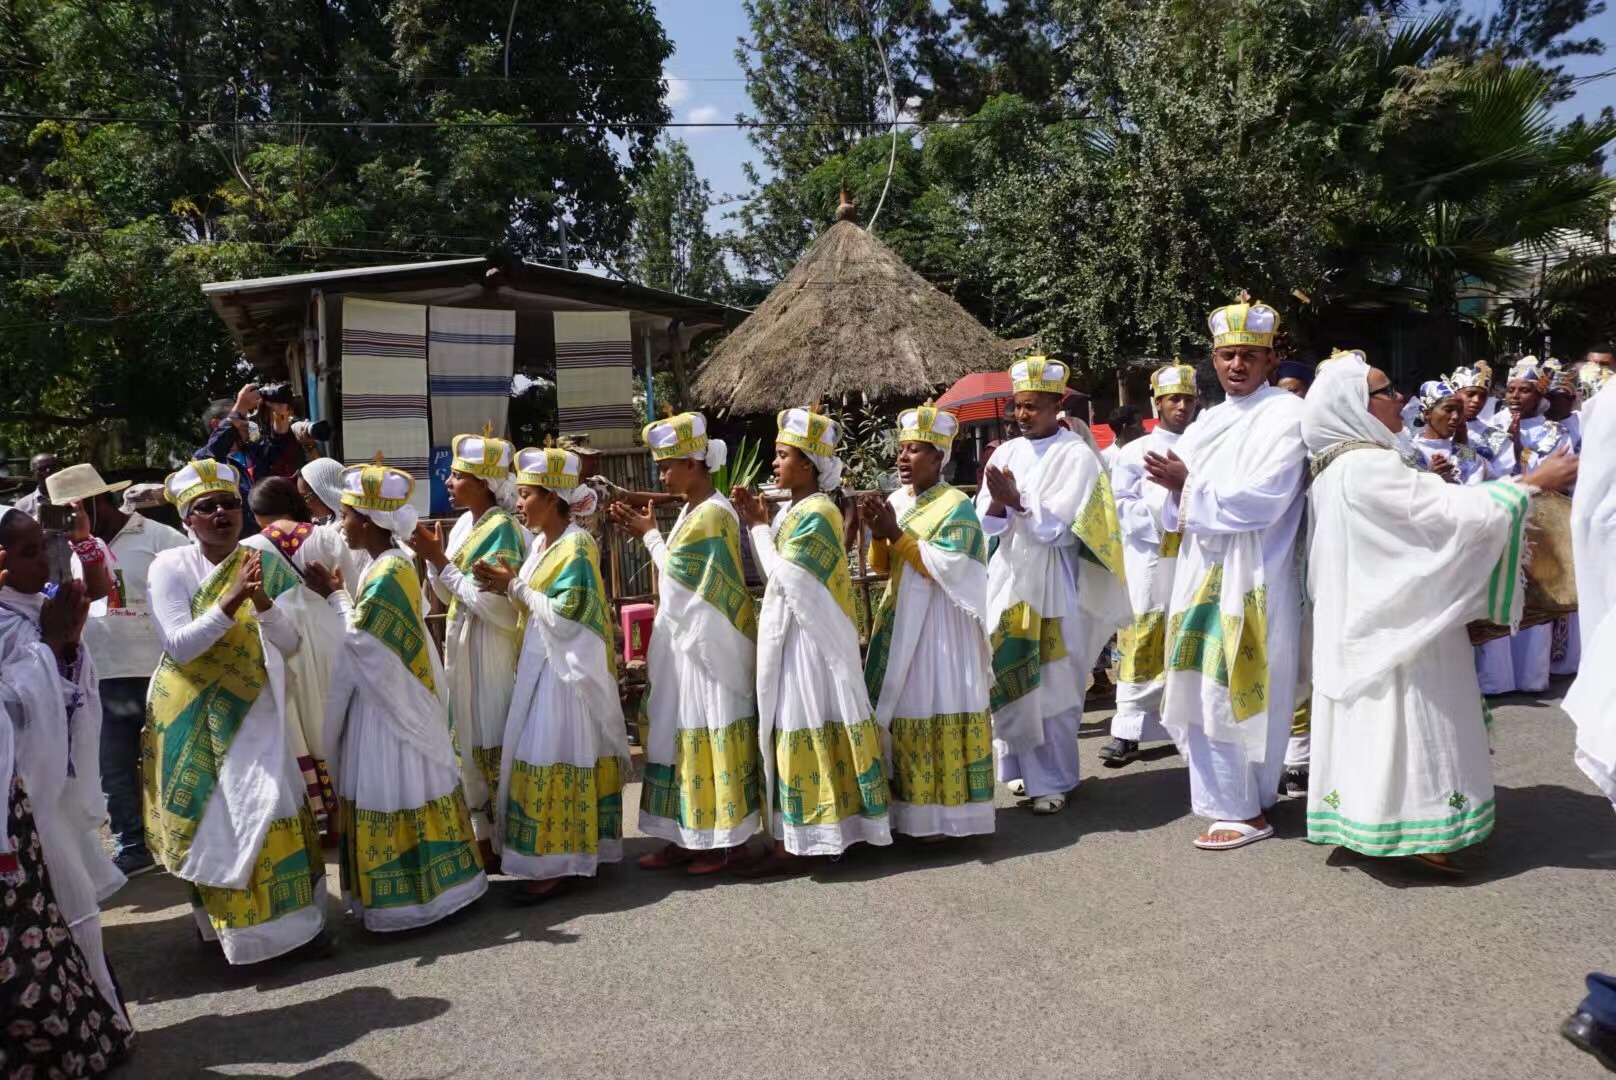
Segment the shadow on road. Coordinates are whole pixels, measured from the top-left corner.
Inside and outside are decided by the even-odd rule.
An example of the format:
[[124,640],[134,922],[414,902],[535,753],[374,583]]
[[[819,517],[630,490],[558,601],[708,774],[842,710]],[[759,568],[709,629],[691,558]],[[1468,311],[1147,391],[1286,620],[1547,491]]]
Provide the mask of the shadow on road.
[[1465,887],[1492,883],[1544,868],[1616,870],[1616,841],[1610,832],[1610,802],[1605,796],[1584,793],[1559,785],[1537,785],[1519,788],[1496,787],[1497,825],[1492,836],[1475,851],[1459,854],[1458,860],[1474,860],[1475,868],[1460,876],[1434,872],[1407,858],[1371,858],[1337,848],[1327,861],[1333,866],[1354,866],[1392,888],[1416,888],[1432,886]]
[[[132,1065],[139,1072],[142,1062],[191,1062],[196,1070],[182,1075],[222,1076],[227,1074],[211,1071],[220,1066],[307,1063],[339,1051],[370,1032],[412,1026],[445,1014],[451,1007],[450,1001],[429,997],[398,998],[390,991],[376,986],[351,989],[313,1001],[234,1015],[205,1015],[164,1028],[140,1030]],[[301,1077],[331,1080],[373,1077],[373,1072],[353,1062],[334,1062],[297,1074]]]

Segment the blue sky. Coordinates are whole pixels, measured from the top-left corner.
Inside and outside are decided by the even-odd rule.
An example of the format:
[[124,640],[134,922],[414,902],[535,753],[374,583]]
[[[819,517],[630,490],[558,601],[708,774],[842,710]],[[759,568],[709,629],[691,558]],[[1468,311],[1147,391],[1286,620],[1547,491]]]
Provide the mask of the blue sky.
[[[656,10],[676,50],[666,67],[670,84],[668,100],[676,122],[728,121],[751,112],[741,69],[734,56],[737,39],[746,35],[748,27],[741,0],[655,0]],[[700,174],[710,182],[716,200],[745,193],[742,165],[759,159],[757,152],[740,129],[675,129],[669,133],[686,141]],[[1571,58],[1567,65],[1574,74],[1586,75],[1616,67],[1616,11],[1616,6],[1584,26],[1582,36],[1595,35],[1608,44],[1605,56]],[[1604,105],[1616,105],[1616,76],[1583,83],[1576,98],[1557,110],[1563,120],[1582,113],[1596,114]],[[715,206],[708,217],[715,230],[728,227],[723,215],[737,208],[735,204]],[[1497,8],[1497,0],[1466,0],[1467,10],[1483,12]]]

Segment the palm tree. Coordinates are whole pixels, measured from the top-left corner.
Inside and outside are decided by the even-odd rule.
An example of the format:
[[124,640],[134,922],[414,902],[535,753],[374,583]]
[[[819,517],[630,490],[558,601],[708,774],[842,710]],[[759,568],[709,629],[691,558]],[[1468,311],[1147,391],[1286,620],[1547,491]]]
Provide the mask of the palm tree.
[[1443,62],[1406,75],[1401,99],[1390,102],[1382,121],[1383,142],[1366,160],[1369,200],[1345,209],[1334,221],[1333,256],[1326,296],[1352,307],[1406,307],[1427,313],[1434,356],[1453,360],[1460,323],[1475,318],[1461,311],[1461,301],[1470,298],[1503,299],[1531,282],[1544,257],[1571,236],[1597,229],[1608,219],[1616,182],[1600,169],[1602,152],[1616,137],[1616,122],[1608,118],[1556,128],[1549,114],[1551,80],[1535,66],[1488,63],[1471,67]]

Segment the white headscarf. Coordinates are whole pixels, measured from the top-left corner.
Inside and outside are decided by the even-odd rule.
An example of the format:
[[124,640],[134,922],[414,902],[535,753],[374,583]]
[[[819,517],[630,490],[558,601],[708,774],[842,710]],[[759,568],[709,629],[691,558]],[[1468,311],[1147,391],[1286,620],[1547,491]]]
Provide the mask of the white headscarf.
[[1368,378],[1370,367],[1360,354],[1348,354],[1330,360],[1322,365],[1306,398],[1301,429],[1309,454],[1318,455],[1336,445],[1347,442],[1364,441],[1388,448],[1397,448],[1397,441],[1392,432],[1368,411]]
[[340,479],[344,464],[336,459],[327,457],[316,459],[305,464],[300,471],[300,476],[325,506],[329,508],[334,516],[340,516],[342,490]]
[[407,540],[414,531],[419,519],[419,511],[412,505],[406,504],[397,510],[389,512],[355,507],[357,511],[400,540]]
[[838,458],[824,456],[801,451],[815,465],[818,477],[818,487],[821,492],[828,492],[836,490],[840,487],[845,464]]

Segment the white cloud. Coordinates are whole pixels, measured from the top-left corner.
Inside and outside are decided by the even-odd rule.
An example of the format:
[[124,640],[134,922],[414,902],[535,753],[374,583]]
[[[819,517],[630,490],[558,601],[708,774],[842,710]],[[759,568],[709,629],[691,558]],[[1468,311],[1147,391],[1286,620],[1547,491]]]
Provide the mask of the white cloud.
[[690,110],[687,116],[687,122],[698,124],[709,124],[722,121],[724,117],[721,108],[715,105],[701,105]]
[[691,84],[689,80],[669,76],[666,80],[667,89],[664,99],[665,103],[670,107],[679,105],[688,100],[691,90]]

